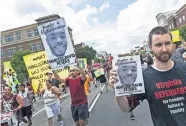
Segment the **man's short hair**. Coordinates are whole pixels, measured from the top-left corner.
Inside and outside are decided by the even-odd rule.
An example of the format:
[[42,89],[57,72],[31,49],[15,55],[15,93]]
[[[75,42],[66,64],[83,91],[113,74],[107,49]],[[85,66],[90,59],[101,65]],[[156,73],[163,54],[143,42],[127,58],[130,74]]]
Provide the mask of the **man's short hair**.
[[23,84],[18,85],[21,86],[25,88],[25,85]]
[[158,27],[153,28],[149,34],[149,45],[152,46],[152,36],[156,34],[157,35],[161,35],[169,33],[169,34],[171,38],[171,42],[172,40],[172,35],[165,27],[161,26],[156,26]]
[[6,84],[5,88],[9,88],[11,90],[13,89],[9,86],[7,85]]

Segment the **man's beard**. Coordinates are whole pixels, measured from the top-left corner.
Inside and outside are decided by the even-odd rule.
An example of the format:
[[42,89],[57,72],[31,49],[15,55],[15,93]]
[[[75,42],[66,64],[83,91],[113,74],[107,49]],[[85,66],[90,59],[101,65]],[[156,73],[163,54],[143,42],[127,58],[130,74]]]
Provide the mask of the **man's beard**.
[[154,54],[157,59],[162,62],[165,63],[168,61],[169,61],[170,57],[171,59],[172,53],[167,52],[163,52],[158,54],[154,53]]

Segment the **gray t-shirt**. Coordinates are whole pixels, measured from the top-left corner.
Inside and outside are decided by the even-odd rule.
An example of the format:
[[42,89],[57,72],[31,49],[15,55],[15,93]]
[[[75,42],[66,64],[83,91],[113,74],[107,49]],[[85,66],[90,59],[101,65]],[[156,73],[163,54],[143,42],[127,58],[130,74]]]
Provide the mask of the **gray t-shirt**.
[[184,48],[180,48],[178,49],[174,52],[173,53],[171,59],[175,62],[182,62],[183,64],[184,61],[183,54],[185,51],[185,49]]
[[147,102],[148,101],[152,119],[154,124],[154,126],[185,126],[186,124],[186,72],[186,64],[182,63],[176,62],[171,70],[167,71],[158,71],[151,67],[148,68],[143,72],[145,89],[145,94],[141,94],[137,95],[138,100],[142,100],[147,99]]

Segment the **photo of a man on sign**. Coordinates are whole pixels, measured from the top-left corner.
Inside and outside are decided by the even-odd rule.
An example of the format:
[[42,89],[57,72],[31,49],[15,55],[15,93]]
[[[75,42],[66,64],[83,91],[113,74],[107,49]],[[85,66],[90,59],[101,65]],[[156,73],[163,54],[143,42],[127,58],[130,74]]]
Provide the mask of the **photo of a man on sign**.
[[65,33],[65,29],[63,28],[62,28],[55,30],[56,31],[46,33],[46,40],[51,50],[52,54],[56,56],[56,57],[60,56],[64,56],[65,53],[67,49],[67,41]]
[[117,72],[118,78],[117,76],[118,81],[115,85],[115,95],[117,96],[121,96],[125,95],[127,96],[133,94],[138,94],[143,93],[145,92],[144,88],[144,84],[142,70],[140,58],[139,54],[134,56],[130,56],[120,57],[116,60],[115,61],[114,66]]
[[136,82],[137,74],[137,64],[135,60],[125,60],[127,61],[122,61],[118,63],[118,74],[121,84],[125,85],[129,85],[134,84],[135,80]]

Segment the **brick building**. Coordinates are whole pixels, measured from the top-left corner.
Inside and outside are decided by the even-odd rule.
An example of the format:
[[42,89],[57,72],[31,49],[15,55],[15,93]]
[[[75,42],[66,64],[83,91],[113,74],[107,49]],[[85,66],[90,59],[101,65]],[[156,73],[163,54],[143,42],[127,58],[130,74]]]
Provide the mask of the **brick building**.
[[163,13],[158,14],[156,17],[158,21],[159,26],[164,26],[168,28],[170,30],[174,29],[175,28],[182,27],[180,26],[186,25],[186,4],[184,5],[179,9],[175,11],[171,11]]
[[[59,17],[61,16],[53,14],[55,15],[51,15],[39,18],[35,20],[36,22],[36,23],[20,27],[11,29],[5,31],[1,31],[1,65],[4,61],[8,61],[17,50],[30,50],[31,52],[35,52],[44,50],[43,44],[42,43],[41,38],[38,32],[37,27],[40,24],[55,20],[61,18]],[[68,27],[68,28],[73,45],[74,45],[74,43],[72,33],[72,29]]]

